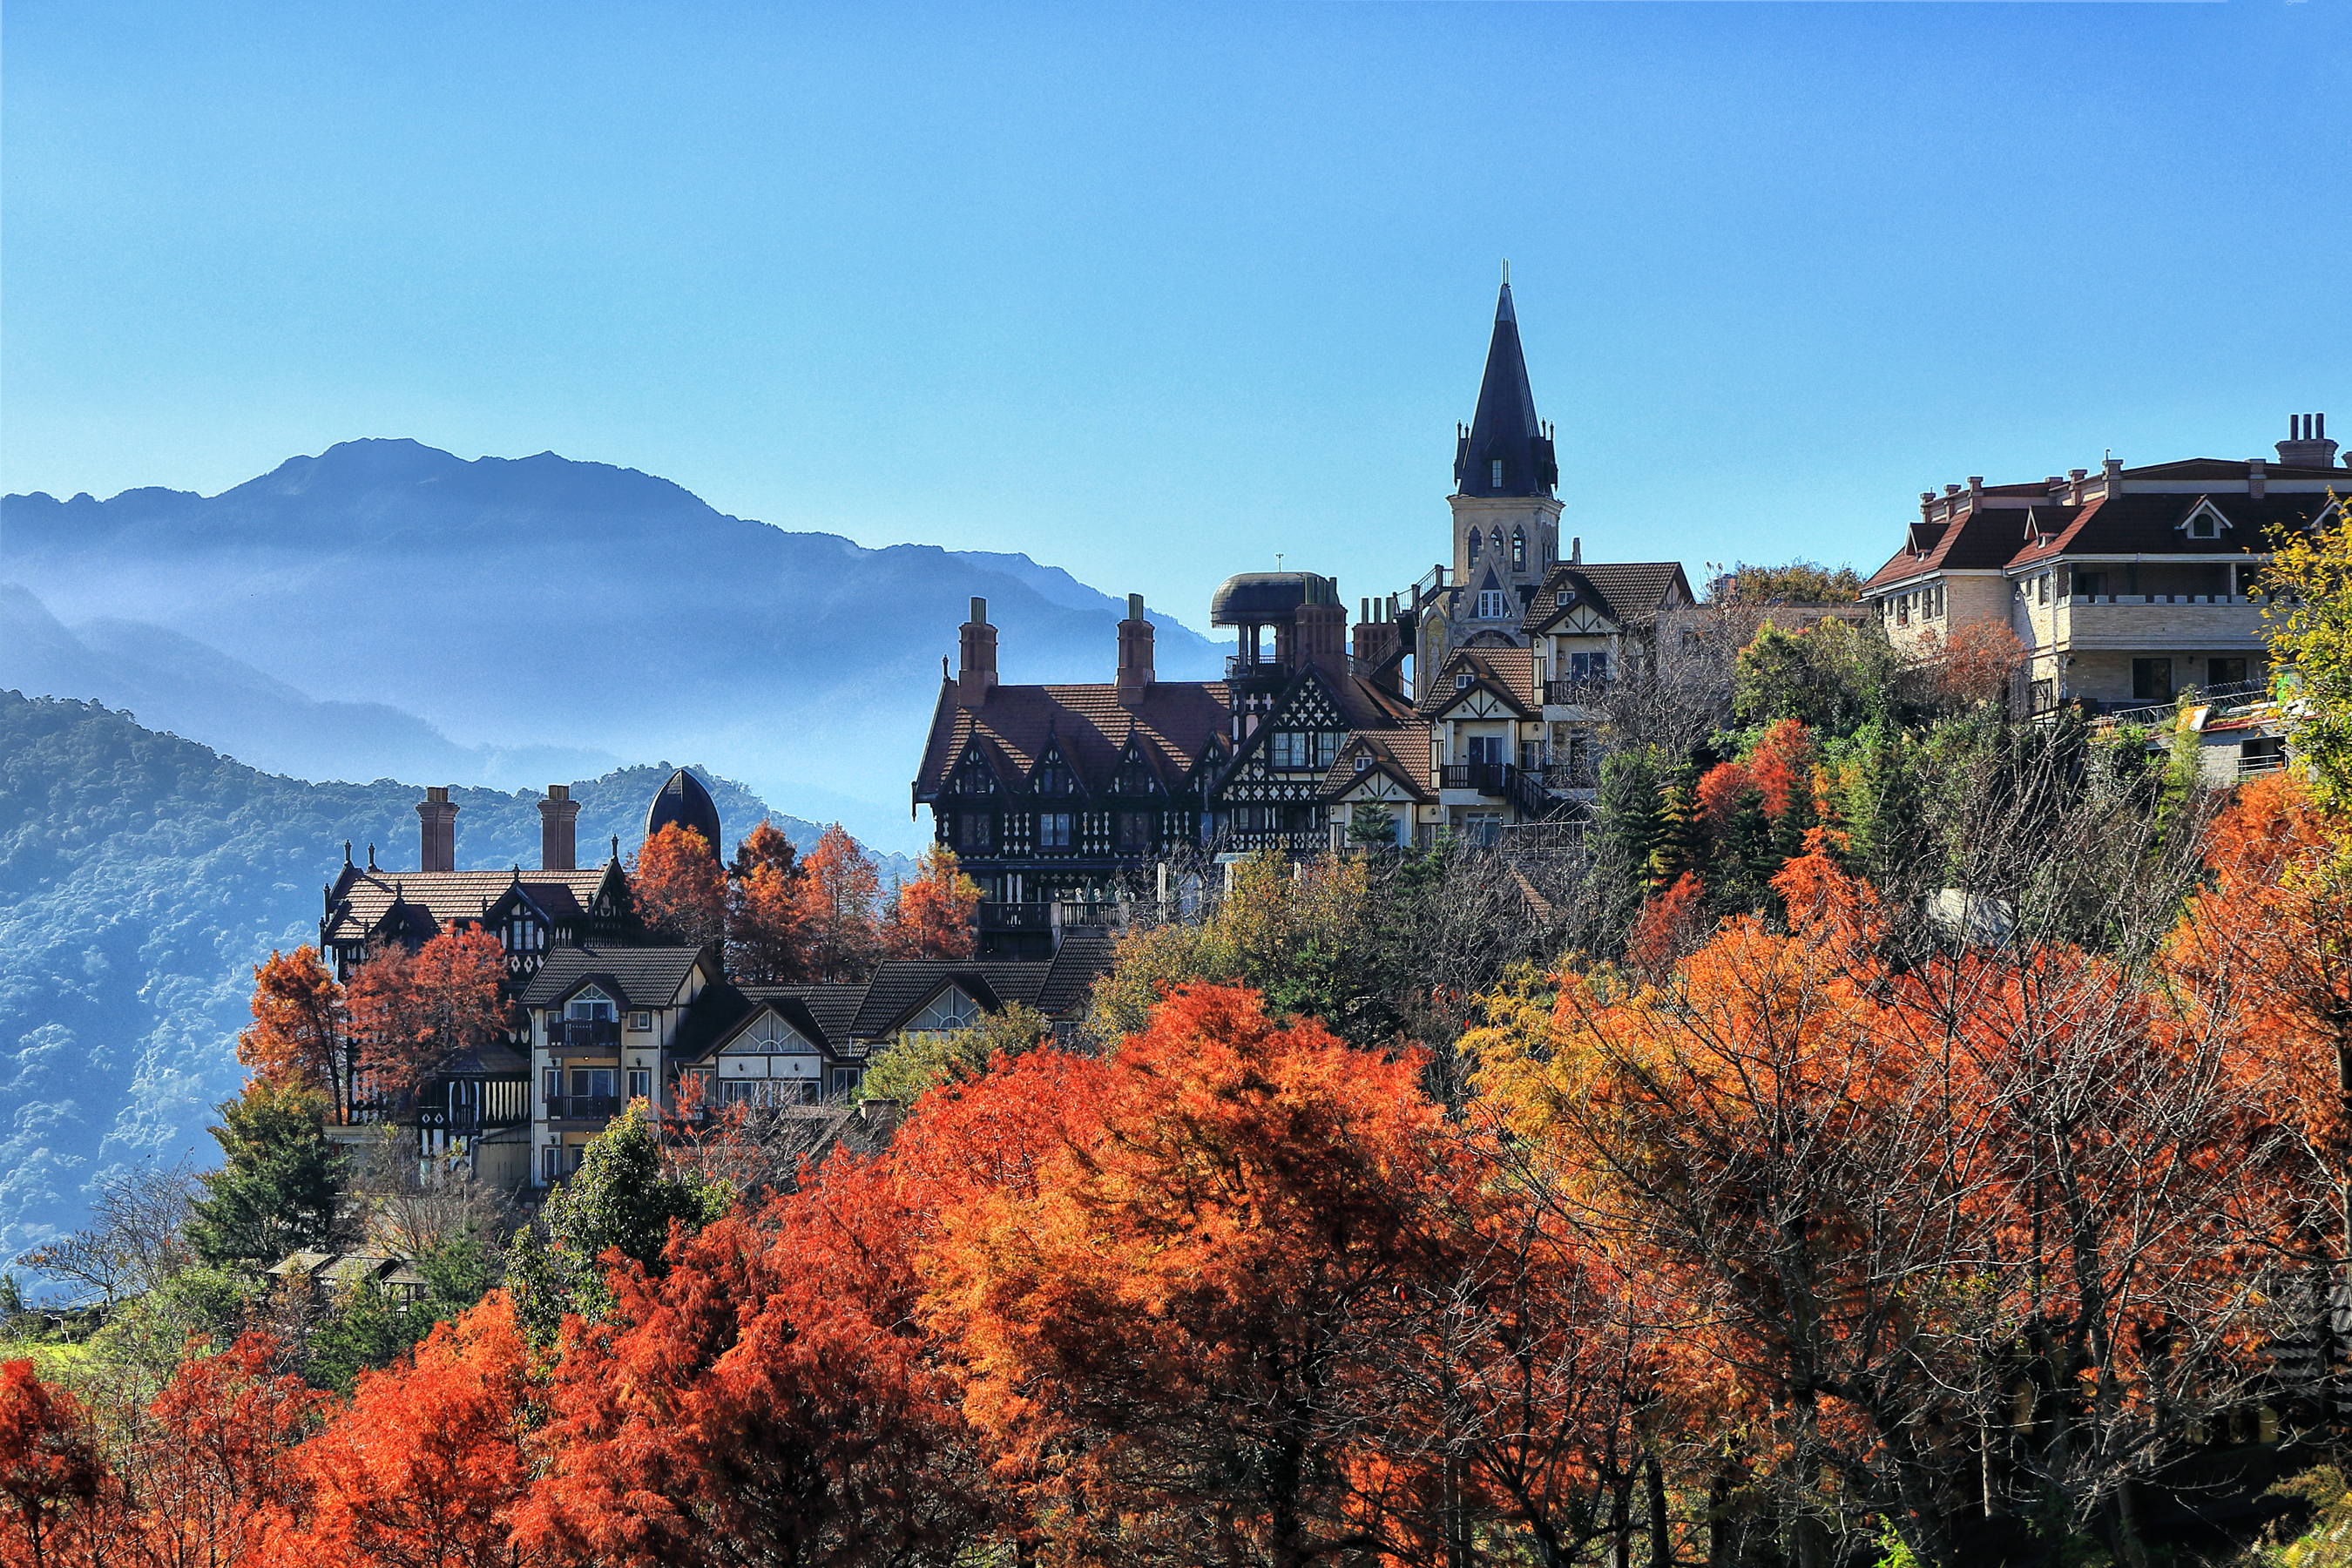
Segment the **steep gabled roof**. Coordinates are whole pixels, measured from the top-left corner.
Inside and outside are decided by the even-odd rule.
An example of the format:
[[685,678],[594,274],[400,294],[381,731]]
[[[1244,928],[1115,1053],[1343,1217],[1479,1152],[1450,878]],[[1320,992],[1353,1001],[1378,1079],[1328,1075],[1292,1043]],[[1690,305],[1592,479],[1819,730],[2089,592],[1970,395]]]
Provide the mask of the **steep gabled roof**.
[[744,987],[746,994],[755,997],[793,1001],[806,1011],[813,1027],[820,1032],[812,1038],[819,1038],[827,1050],[837,1056],[850,1054],[853,1027],[868,989],[865,984],[829,984]]
[[553,921],[575,920],[591,909],[605,879],[623,875],[614,862],[577,871],[506,869],[438,872],[393,872],[345,865],[328,895],[324,938],[330,943],[389,933],[383,922],[396,902],[404,906],[404,933],[430,937],[457,921],[478,921],[520,881],[531,904]]
[[[1864,590],[1939,571],[2000,569],[2018,552],[2025,515],[2014,508],[1977,509],[1945,524],[1912,523],[1906,543],[1863,584]],[[2049,505],[2037,505],[2028,510],[2047,528]]]
[[590,981],[619,993],[614,999],[618,1007],[646,1009],[669,1006],[698,961],[705,961],[714,975],[719,969],[709,950],[678,946],[651,947],[561,945],[551,949],[520,1000],[525,1006],[547,1006],[562,1001]]
[[945,984],[951,983],[992,1012],[1016,1002],[1034,1006],[1051,964],[1042,961],[1014,962],[924,960],[887,960],[877,966],[852,1028],[853,1037],[863,1041],[878,1038],[896,1031]]
[[1208,741],[1229,721],[1228,692],[1223,682],[1155,682],[1132,709],[1119,703],[1116,685],[997,686],[977,710],[959,705],[954,682],[943,682],[913,792],[918,803],[936,798],[954,767],[975,743],[1004,785],[1020,788],[1052,742],[1058,742],[1085,794],[1107,792],[1130,741],[1143,750],[1159,777],[1174,788],[1191,775]]
[[741,987],[721,981],[705,987],[697,998],[670,1050],[680,1060],[704,1060],[733,1040],[763,1012],[771,1012],[820,1051],[835,1057],[829,1036],[796,987]]
[[[1464,647],[1454,651],[1441,668],[1428,692],[1423,698],[1417,713],[1423,721],[1433,721],[1459,702],[1482,690],[1501,697],[1521,717],[1532,717],[1539,703],[1533,682],[1533,649],[1517,647]],[[1463,673],[1472,677],[1466,687],[1456,683]]]
[[1580,605],[1586,605],[1623,629],[1643,624],[1666,606],[1693,599],[1679,562],[1635,562],[1557,564],[1536,591],[1521,624],[1529,634],[1544,633]]

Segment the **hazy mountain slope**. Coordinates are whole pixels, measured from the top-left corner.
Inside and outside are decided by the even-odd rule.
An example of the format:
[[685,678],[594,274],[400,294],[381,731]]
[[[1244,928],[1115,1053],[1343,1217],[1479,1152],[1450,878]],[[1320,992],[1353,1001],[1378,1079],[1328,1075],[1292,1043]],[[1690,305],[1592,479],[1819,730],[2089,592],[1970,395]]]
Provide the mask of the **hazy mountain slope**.
[[262,771],[313,779],[367,780],[401,775],[512,790],[608,770],[620,761],[610,753],[574,746],[459,747],[425,721],[383,703],[315,702],[297,689],[192,637],[148,623],[105,617],[66,628],[27,589],[0,583],[0,689],[89,700],[130,711],[149,728],[197,740]]
[[[416,866],[420,786],[396,782],[320,784],[259,773],[198,744],[147,730],[100,706],[0,693],[0,1260],[53,1229],[80,1223],[85,1182],[110,1164],[192,1152],[209,1163],[217,1151],[201,1133],[213,1104],[236,1089],[232,1037],[246,1020],[252,966],[274,948],[314,941],[323,889],[351,841],[362,861],[372,843],[386,868]],[[469,868],[538,863],[540,822],[533,797],[458,788],[457,864]],[[613,834],[633,854],[649,799],[671,770],[665,762],[573,783],[582,859],[603,855]],[[770,812],[743,788],[705,773],[730,841]],[[820,831],[814,824],[774,817],[804,847]],[[894,858],[883,861],[884,881],[910,868]]]
[[[921,836],[906,817],[906,785],[970,596],[989,598],[1007,680],[1109,679],[1121,603],[1018,556],[1001,560],[913,544],[868,551],[835,535],[790,532],[717,512],[676,484],[637,472],[553,456],[467,462],[412,441],[342,444],[212,498],[161,489],[132,490],[108,500],[26,496],[0,500],[0,577],[24,584],[68,627],[97,617],[133,621],[193,638],[323,703],[384,704],[418,719],[458,747],[557,746],[620,756],[688,752],[773,796],[807,785],[849,800],[852,829],[885,847],[914,848]],[[1213,673],[1217,653],[1204,638],[1162,618],[1158,662],[1171,679]]]

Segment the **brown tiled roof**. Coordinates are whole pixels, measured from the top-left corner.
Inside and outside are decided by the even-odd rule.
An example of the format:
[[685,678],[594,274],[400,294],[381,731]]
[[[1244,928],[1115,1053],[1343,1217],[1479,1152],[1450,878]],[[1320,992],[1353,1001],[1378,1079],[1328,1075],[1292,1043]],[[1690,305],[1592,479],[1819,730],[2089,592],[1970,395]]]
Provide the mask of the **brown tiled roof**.
[[[1429,731],[1425,728],[1397,729],[1372,735],[1358,734],[1341,752],[1318,789],[1318,796],[1327,801],[1339,800],[1373,773],[1385,774],[1404,788],[1414,802],[1431,801],[1433,783],[1429,776]],[[1355,764],[1359,755],[1370,755],[1372,765],[1359,772]]]
[[437,872],[392,872],[346,866],[331,894],[326,939],[331,942],[373,933],[396,901],[422,913],[430,929],[410,921],[420,935],[432,935],[456,920],[478,920],[520,881],[524,896],[552,920],[575,920],[584,912],[611,868],[609,864],[575,872],[509,869]]
[[1052,1019],[1082,1012],[1090,1001],[1094,979],[1110,969],[1115,959],[1115,942],[1108,931],[1089,929],[1066,931],[1053,958],[1034,1005]]
[[1540,632],[1578,603],[1586,603],[1620,626],[1647,619],[1677,597],[1687,601],[1691,595],[1679,562],[1601,563],[1556,565],[1534,595],[1522,623],[1523,630]]
[[2047,513],[2080,510],[2038,506],[2032,509],[1978,509],[1948,522],[1918,521],[1910,525],[1909,542],[1864,584],[1864,591],[1886,584],[1939,571],[1999,568],[2006,564],[2021,547],[2029,513],[2048,522]]
[[1008,788],[1020,789],[1050,744],[1057,742],[1087,795],[1107,791],[1129,740],[1135,740],[1167,789],[1183,788],[1211,739],[1225,727],[1229,720],[1228,691],[1223,682],[1156,682],[1132,710],[1118,703],[1116,685],[997,686],[977,710],[958,705],[954,682],[944,682],[914,788],[917,801],[931,799],[975,739]]
[[755,998],[780,998],[794,1000],[807,1011],[814,1026],[820,1031],[820,1042],[835,1054],[846,1054],[850,1048],[853,1026],[865,999],[866,987],[863,984],[828,984],[744,987],[747,994]]
[[[1426,722],[1471,690],[1484,688],[1505,697],[1528,717],[1539,703],[1533,679],[1534,654],[1531,648],[1514,647],[1466,647],[1455,649],[1441,668],[1432,688],[1421,700],[1418,714]],[[1456,678],[1460,673],[1471,673],[1474,680],[1469,688],[1457,688]]]
[[[1952,552],[1931,552],[1923,559],[1901,552],[1865,584],[1865,590],[1925,574],[1963,565],[2012,569],[2076,556],[2209,556],[2267,552],[2276,529],[2306,526],[2330,504],[2323,492],[2271,493],[2260,499],[2245,494],[2127,493],[2075,506],[2039,505],[2028,511],[1979,511],[1961,520],[1958,531],[1971,536],[1965,559],[1954,560]],[[2182,524],[2207,500],[2231,526],[2215,540],[2190,539]],[[2225,465],[2242,479],[2245,465]]]

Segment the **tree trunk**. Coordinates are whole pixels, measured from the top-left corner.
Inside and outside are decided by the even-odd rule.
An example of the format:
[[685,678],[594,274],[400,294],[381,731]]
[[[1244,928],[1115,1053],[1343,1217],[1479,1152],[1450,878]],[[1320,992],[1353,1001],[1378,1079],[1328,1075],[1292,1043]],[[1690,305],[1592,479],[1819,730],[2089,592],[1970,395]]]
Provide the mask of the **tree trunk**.
[[1667,1497],[1660,1462],[1654,1454],[1646,1458],[1643,1468],[1647,1495],[1650,1549],[1650,1568],[1670,1568],[1674,1559]]

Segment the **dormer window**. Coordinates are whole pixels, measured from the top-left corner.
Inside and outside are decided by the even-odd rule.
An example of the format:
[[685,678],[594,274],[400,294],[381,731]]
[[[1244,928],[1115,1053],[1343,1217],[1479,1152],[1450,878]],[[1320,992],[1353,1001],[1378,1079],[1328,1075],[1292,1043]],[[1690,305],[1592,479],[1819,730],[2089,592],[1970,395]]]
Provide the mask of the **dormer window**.
[[2209,501],[2201,502],[2186,520],[2185,532],[2188,539],[2200,541],[2215,541],[2220,539],[2223,529],[2229,526],[2227,521]]
[[1036,794],[1046,795],[1065,795],[1072,793],[1074,782],[1070,771],[1056,756],[1041,764],[1035,776],[1034,788]]
[[1494,459],[1490,466],[1490,489],[1500,490],[1504,483],[1504,462],[1500,459]]
[[1454,689],[1457,692],[1468,689],[1473,681],[1473,678],[1469,673],[1465,672],[1456,674],[1454,680]]
[[1369,755],[1360,754],[1354,760],[1354,771],[1360,774],[1369,771],[1372,760]]

